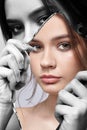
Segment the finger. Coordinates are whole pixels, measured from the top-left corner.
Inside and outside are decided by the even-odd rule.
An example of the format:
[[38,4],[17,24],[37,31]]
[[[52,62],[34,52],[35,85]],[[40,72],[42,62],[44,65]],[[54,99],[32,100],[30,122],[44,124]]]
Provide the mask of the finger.
[[71,81],[73,93],[80,98],[82,98],[87,97],[87,89],[79,80],[75,79]]
[[76,96],[69,92],[65,90],[61,90],[59,93],[58,99],[57,103],[59,103],[59,100],[61,104],[65,104],[71,106],[77,106],[77,104],[78,104],[80,99],[76,97]]
[[25,52],[23,53],[24,59],[24,70],[27,70],[29,66],[29,55]]
[[19,82],[20,80],[20,73],[17,62],[16,61],[15,57],[11,54],[8,55],[3,57],[0,61],[0,66],[4,66],[13,70],[16,78],[16,81]]
[[14,39],[9,39],[8,42],[8,44],[13,44],[21,51],[25,51],[29,52],[34,51],[37,49],[29,45],[29,43],[22,43],[21,41]]
[[[21,44],[18,44],[16,43],[16,45],[14,45],[11,43],[8,44],[8,47],[6,48],[7,50],[4,51],[7,51],[15,56],[18,63],[19,63],[19,67],[20,67],[20,69],[24,69],[24,66],[26,68],[29,63],[29,59],[27,57],[29,56],[27,55],[26,51],[33,51],[34,49],[32,49],[33,47],[30,46],[26,44],[23,44],[19,42]],[[20,45],[21,49],[17,48],[17,45]],[[24,61],[27,61],[25,62],[26,64],[24,64]],[[24,56],[27,56],[27,57],[24,57]],[[26,59],[23,59],[26,58]],[[25,51],[25,50],[27,50]],[[14,40],[13,40],[14,41]]]
[[17,90],[25,86],[27,82],[28,78],[26,77],[28,77],[28,73],[27,70],[22,70],[20,78],[20,82],[19,82],[16,84],[15,89]]
[[35,50],[37,49],[29,45],[29,43],[22,43],[21,41],[14,39],[9,39],[6,44],[6,47],[3,49],[1,55],[0,53],[0,57],[4,56],[8,54],[7,46],[9,45],[13,45],[12,44],[21,51],[25,51],[29,53],[29,52],[33,51],[37,51]]
[[79,72],[78,72],[75,78],[79,80],[84,80],[82,81],[86,80],[87,82],[87,71],[81,71]]
[[[29,45],[28,44],[24,44],[17,40],[11,39],[9,41],[8,39],[7,46],[4,50],[5,54],[3,56],[8,54],[9,53],[13,54],[16,58],[16,59],[19,64],[20,69],[24,69],[24,67],[26,68],[29,63],[29,62],[28,58],[24,59],[23,55],[24,56],[23,54],[25,53],[28,54],[26,52],[30,51],[34,51],[35,49]],[[27,64],[23,64],[24,62],[25,59],[27,61],[25,63]],[[1,55],[1,57],[2,57],[2,56]],[[25,65],[26,66],[24,66],[24,65]]]
[[[81,80],[86,81],[87,81],[87,71],[82,71],[78,72],[74,79],[76,79],[80,81],[81,83]],[[68,86],[65,87],[66,90],[71,91],[72,87],[72,85],[70,83],[66,85]]]
[[7,83],[8,86],[9,84],[10,89],[13,90],[15,89],[16,81],[17,83],[13,70],[3,67],[0,67],[0,78],[3,79],[3,84],[6,83]]
[[75,79],[73,79],[64,89],[69,92],[73,93],[74,94],[80,98],[82,98],[87,97],[87,89],[79,80]]
[[87,71],[80,71],[76,76],[75,78],[78,79],[87,89]]
[[62,105],[58,104],[60,105],[56,105],[55,109],[55,113],[61,115],[61,116],[66,115],[67,115],[72,112],[71,109],[72,111],[72,107],[66,105]]
[[0,103],[4,104],[2,103],[8,103],[12,101],[11,98],[12,100],[12,92],[10,88],[8,87],[6,83],[2,84],[1,86],[1,83],[3,83],[3,79],[0,79]]
[[[56,105],[55,110],[55,116],[56,118],[61,118],[63,116],[64,118],[64,115],[72,115],[70,114],[74,111],[72,107],[66,105],[62,105],[58,104],[60,105]],[[73,110],[73,111],[72,112],[72,110]],[[60,120],[61,119],[59,119],[59,120]]]
[[27,77],[28,73],[27,75],[27,70],[23,72],[21,76],[21,81],[22,83],[26,83],[27,79]]
[[9,46],[5,49],[10,53],[8,54],[13,54],[17,62],[20,69],[23,69],[24,67],[24,59],[23,55],[15,46],[11,44],[12,45],[7,45]]

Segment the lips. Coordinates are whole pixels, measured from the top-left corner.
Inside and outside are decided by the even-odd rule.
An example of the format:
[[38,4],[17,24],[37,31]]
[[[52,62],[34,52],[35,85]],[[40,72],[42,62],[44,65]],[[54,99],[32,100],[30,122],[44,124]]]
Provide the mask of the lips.
[[42,82],[46,84],[54,84],[58,82],[59,82],[61,77],[56,76],[52,75],[43,75],[40,77]]

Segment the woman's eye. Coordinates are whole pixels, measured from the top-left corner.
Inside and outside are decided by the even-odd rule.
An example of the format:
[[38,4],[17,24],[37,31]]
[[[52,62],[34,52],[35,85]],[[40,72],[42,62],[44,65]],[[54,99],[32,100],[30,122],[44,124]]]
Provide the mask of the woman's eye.
[[36,49],[35,52],[38,52],[42,50],[42,46],[38,44],[29,44]]
[[38,18],[38,22],[40,26],[41,25],[46,21],[49,16],[50,15],[45,15],[43,16]]
[[71,45],[71,44],[67,42],[62,42],[64,43],[60,43],[58,46],[59,49],[63,51],[65,51],[70,50],[72,46]]
[[12,25],[14,26],[9,26],[9,31],[11,32],[12,36],[20,34],[24,29],[25,28],[21,25]]

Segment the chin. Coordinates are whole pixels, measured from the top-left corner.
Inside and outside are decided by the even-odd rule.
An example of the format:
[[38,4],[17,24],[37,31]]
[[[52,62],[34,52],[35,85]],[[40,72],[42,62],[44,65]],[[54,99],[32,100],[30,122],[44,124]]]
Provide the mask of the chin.
[[63,87],[61,88],[57,86],[59,85],[45,85],[43,86],[42,87],[43,91],[49,94],[55,95],[59,95],[58,94],[61,89],[63,89]]

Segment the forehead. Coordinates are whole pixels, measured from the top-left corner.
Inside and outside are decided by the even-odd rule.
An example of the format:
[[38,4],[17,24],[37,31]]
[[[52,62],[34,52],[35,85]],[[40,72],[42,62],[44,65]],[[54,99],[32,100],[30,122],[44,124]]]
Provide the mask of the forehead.
[[66,23],[63,17],[58,14],[54,14],[44,25],[40,30],[36,36],[35,37],[37,40],[40,36],[40,39],[43,39],[44,36],[46,40],[53,39],[58,38],[56,37],[61,37],[63,35],[68,35],[69,33],[69,28],[68,28]]
[[22,15],[26,15],[28,12],[28,14],[40,8],[43,8],[44,6],[43,2],[41,1],[43,0],[5,0],[5,4],[6,16],[8,17],[12,16],[19,17]]

